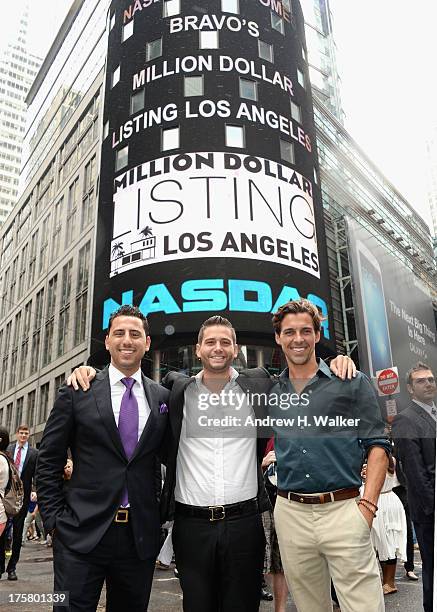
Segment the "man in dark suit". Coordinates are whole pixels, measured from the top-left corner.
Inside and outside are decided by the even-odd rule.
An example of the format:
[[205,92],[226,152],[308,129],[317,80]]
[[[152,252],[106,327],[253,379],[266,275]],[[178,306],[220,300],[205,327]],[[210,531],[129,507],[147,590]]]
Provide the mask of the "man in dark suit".
[[429,366],[419,361],[407,374],[406,380],[411,399],[410,405],[395,418],[393,425],[393,435],[397,449],[397,453],[407,480],[408,501],[412,520],[414,524],[422,560],[423,602],[425,612],[432,612],[433,608],[434,539],[435,506],[436,414],[435,398],[437,390],[435,378]]
[[[124,609],[135,612],[144,612],[148,605],[156,555],[159,549],[160,528],[156,484],[156,459],[167,424],[167,391],[143,375],[140,368],[142,358],[150,345],[147,320],[136,307],[123,306],[111,316],[105,343],[111,357],[111,364],[97,375],[90,392],[75,391],[70,387],[62,387],[46,426],[40,447],[37,471],[37,490],[39,507],[47,532],[53,535],[54,573],[54,591],[69,591],[70,611],[96,611],[104,579],[106,581],[108,612],[118,612]],[[74,469],[68,488],[63,488],[63,471],[68,447],[72,454]]]
[[[30,446],[28,440],[30,432],[29,427],[24,424],[20,424],[16,432],[17,440],[15,443],[9,445],[7,452],[13,460],[18,470],[23,484],[24,494],[24,502],[21,511],[13,519],[13,534],[12,553],[6,569],[8,576],[8,580],[17,581],[16,568],[20,555],[22,541],[23,529],[31,492],[33,479],[35,471],[38,451]],[[5,570],[5,555],[6,529],[0,538],[0,576]]]

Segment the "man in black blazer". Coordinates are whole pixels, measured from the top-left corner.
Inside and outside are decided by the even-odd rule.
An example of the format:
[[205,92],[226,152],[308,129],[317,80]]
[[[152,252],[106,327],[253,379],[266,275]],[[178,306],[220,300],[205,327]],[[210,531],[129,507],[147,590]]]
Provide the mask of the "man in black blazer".
[[[96,611],[104,579],[106,583],[108,612],[118,612],[124,609],[135,612],[144,612],[148,605],[156,555],[159,549],[160,525],[155,473],[157,455],[166,429],[168,392],[140,373],[141,360],[150,345],[147,320],[137,308],[125,305],[111,315],[105,345],[111,356],[111,365],[98,373],[89,392],[75,391],[70,387],[62,387],[46,425],[39,453],[37,472],[38,503],[46,530],[53,535],[54,573],[54,591],[69,591],[70,611]],[[62,475],[68,448],[70,448],[74,464],[74,471],[68,487],[64,489]]]
[[[7,451],[17,467],[23,484],[24,494],[24,501],[22,509],[13,519],[13,534],[12,553],[6,569],[8,576],[8,580],[17,581],[16,568],[20,555],[22,541],[23,529],[28,507],[36,465],[38,451],[30,446],[28,440],[30,432],[29,427],[22,423],[18,428],[16,433],[17,437],[17,441],[9,446]],[[6,529],[0,538],[0,576],[5,570],[5,555]]]
[[397,449],[397,453],[407,480],[408,501],[412,520],[414,524],[422,559],[423,603],[425,612],[433,611],[434,536],[435,507],[436,417],[435,399],[437,390],[435,378],[429,366],[419,361],[407,374],[406,380],[411,399],[410,405],[395,418],[393,425],[393,435]]

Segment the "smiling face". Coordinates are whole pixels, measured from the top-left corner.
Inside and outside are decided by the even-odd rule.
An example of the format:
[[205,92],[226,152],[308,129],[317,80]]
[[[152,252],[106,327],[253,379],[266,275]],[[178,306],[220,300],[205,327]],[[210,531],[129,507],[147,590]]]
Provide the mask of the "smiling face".
[[19,429],[17,432],[17,440],[20,446],[24,446],[25,444],[28,440],[30,433],[31,432],[27,429]]
[[210,373],[221,374],[226,375],[233,361],[237,357],[238,351],[238,347],[233,338],[232,329],[222,325],[214,325],[205,327],[201,343],[196,345],[196,354],[201,360],[204,370]]
[[298,313],[296,314],[288,314],[282,319],[280,333],[275,333],[275,339],[277,344],[281,346],[289,366],[302,366],[310,363],[316,366],[315,347],[316,343],[320,341],[320,332],[315,332],[312,319],[308,313]]
[[425,370],[418,370],[411,373],[411,384],[406,385],[413,399],[426,404],[432,405],[437,393],[437,388],[435,378],[431,370],[423,369]]
[[126,376],[130,376],[140,368],[141,360],[145,353],[149,350],[151,339],[146,335],[142,320],[133,316],[125,316],[121,315],[114,318],[105,340],[105,345],[111,356],[111,364]]

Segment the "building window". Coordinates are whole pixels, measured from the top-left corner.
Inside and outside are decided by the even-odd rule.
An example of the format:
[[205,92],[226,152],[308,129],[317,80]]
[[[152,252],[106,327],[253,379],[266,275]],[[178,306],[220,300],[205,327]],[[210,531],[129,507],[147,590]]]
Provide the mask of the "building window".
[[95,192],[96,162],[96,158],[94,155],[89,162],[85,166],[84,177],[84,181],[82,201],[81,228],[81,232],[88,225],[90,224],[93,219]]
[[146,61],[151,61],[161,56],[162,54],[162,37],[153,41],[147,43],[146,50]]
[[40,249],[39,264],[39,276],[46,270],[47,262],[48,248],[50,232],[49,231],[50,217],[50,213],[44,220],[43,222],[41,235],[42,237]]
[[46,306],[46,319],[43,351],[42,364],[43,367],[51,363],[52,359],[53,340],[54,330],[54,318],[56,306],[57,290],[57,274],[48,283]]
[[290,0],[282,0],[282,2],[283,8],[285,8],[290,14],[291,10],[291,5]]
[[295,163],[294,156],[294,150],[293,143],[280,139],[280,153],[282,160],[283,160],[288,163],[293,164]]
[[56,396],[60,388],[64,385],[66,381],[66,377],[65,374],[61,374],[56,377],[54,381],[54,390],[55,396]]
[[48,415],[49,405],[49,401],[50,381],[40,387],[40,397],[38,415],[37,420],[37,424],[43,423],[46,419]]
[[297,71],[297,79],[299,84],[305,89],[306,85],[305,76],[303,72],[298,68]]
[[175,127],[166,129],[162,129],[161,144],[161,150],[165,151],[179,148],[180,144],[180,139],[179,126]]
[[257,83],[254,81],[250,80],[240,77],[239,81],[240,95],[241,98],[245,98],[251,100],[256,101],[258,100]]
[[131,114],[134,114],[144,109],[145,103],[145,89],[141,89],[133,94],[132,93],[131,99],[130,110]]
[[230,13],[239,14],[239,0],[221,0],[221,8],[222,12],[225,12]]
[[67,204],[66,219],[66,225],[68,229],[65,234],[65,246],[66,251],[69,247],[72,239],[75,235],[76,223],[76,214],[78,206],[78,200],[79,180],[77,176],[74,181],[70,184],[69,188]]
[[296,121],[300,123],[302,123],[302,118],[301,107],[292,101],[290,101],[291,113],[292,118]]
[[273,29],[284,35],[284,22],[281,16],[280,16],[271,10],[271,25]]
[[58,329],[59,329],[58,335],[57,356],[61,356],[67,349],[68,332],[69,330],[71,285],[72,275],[72,259],[63,267],[62,276],[61,299]]
[[28,289],[30,289],[34,283],[35,277],[36,267],[36,263],[38,244],[38,240],[39,230],[37,229],[32,236],[31,240],[31,244],[29,266],[28,285]]
[[203,76],[184,76],[184,97],[204,96],[204,81]]
[[13,408],[13,404],[12,402],[6,405],[6,421],[5,426],[8,431],[12,434],[12,418]]
[[273,45],[266,43],[263,41],[259,40],[258,43],[258,49],[259,57],[264,60],[273,63],[274,59],[273,49]]
[[163,11],[163,17],[169,17],[177,15],[180,13],[180,0],[164,0]]
[[134,20],[131,20],[131,21],[124,25],[122,29],[122,42],[124,42],[133,35],[134,31]]
[[15,416],[15,421],[14,430],[17,431],[19,426],[19,425],[23,424],[23,411],[24,397],[21,397],[17,399],[17,400]]
[[81,343],[85,340],[86,336],[87,308],[87,300],[89,276],[90,256],[90,241],[79,251],[78,266],[78,271],[76,295],[75,329],[75,346]]
[[115,86],[120,80],[120,66],[118,66],[112,74],[111,81],[111,88],[115,87]]
[[30,392],[29,392],[27,396],[27,422],[30,428],[31,427],[35,425],[35,417],[36,395],[36,391],[34,390]]
[[52,253],[51,258],[52,262],[56,261],[58,257],[60,252],[60,248],[62,227],[62,212],[64,199],[63,197],[55,204],[54,213],[53,227],[52,246]]
[[199,49],[219,49],[219,40],[218,31],[199,31]]
[[128,155],[129,149],[128,144],[127,146],[117,151],[116,150],[115,168],[116,172],[127,166],[128,162]]
[[232,125],[225,125],[225,142],[227,147],[241,148],[245,148],[245,142],[244,127],[240,126]]

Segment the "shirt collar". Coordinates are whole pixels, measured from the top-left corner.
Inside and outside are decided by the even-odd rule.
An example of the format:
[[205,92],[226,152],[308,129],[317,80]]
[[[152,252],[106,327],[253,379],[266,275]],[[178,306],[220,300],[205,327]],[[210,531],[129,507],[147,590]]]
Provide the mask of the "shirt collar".
[[[203,377],[204,371],[203,369],[194,377],[196,382],[197,386],[203,385]],[[228,382],[233,382],[239,375],[238,371],[234,368],[230,366],[230,381]]]
[[[121,372],[114,366],[111,363],[108,370],[109,372],[109,378],[111,387],[118,383],[127,376]],[[129,377],[132,378],[142,386],[142,376],[140,368],[134,373]]]
[[436,409],[436,406],[434,402],[433,403],[432,405],[426,404],[419,401],[415,399],[412,399],[412,401],[425,410],[431,415],[432,415],[432,409]]
[[[329,378],[332,378],[333,374],[330,369],[328,365],[325,363],[323,359],[318,359],[318,368],[315,374],[315,376],[319,376],[321,374]],[[281,372],[280,377],[282,381],[289,379],[289,370],[290,369],[286,368]]]
[[[23,445],[22,450],[27,450],[28,446],[29,446],[29,442],[27,440],[26,443]],[[16,444],[17,446],[17,450],[20,446],[18,440]]]

